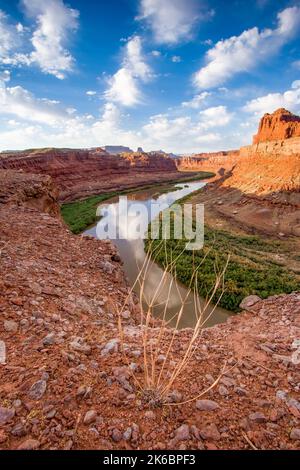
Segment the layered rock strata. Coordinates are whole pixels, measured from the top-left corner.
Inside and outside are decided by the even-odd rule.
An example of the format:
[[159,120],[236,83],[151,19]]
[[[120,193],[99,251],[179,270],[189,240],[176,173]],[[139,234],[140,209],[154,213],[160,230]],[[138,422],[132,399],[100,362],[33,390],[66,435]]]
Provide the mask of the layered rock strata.
[[103,192],[124,189],[141,185],[167,181],[185,176],[178,172],[174,160],[159,154],[150,155],[143,153],[130,153],[118,155],[110,155],[101,149],[85,150],[59,149],[47,149],[43,150],[29,151],[6,154],[0,154],[0,168],[17,170],[21,169],[25,172],[50,175],[60,190],[60,201],[68,201]]

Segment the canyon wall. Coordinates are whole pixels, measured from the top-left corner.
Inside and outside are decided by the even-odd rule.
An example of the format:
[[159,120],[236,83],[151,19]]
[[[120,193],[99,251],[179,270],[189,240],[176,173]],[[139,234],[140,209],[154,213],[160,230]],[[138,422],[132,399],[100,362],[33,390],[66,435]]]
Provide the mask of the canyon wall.
[[0,168],[5,169],[22,170],[29,173],[50,175],[60,190],[60,201],[67,201],[81,198],[104,191],[124,189],[140,184],[149,184],[154,182],[165,181],[179,177],[178,171],[174,160],[160,154],[128,153],[117,155],[110,155],[102,149],[83,150],[61,149],[47,149],[41,150],[6,153],[0,154]]
[[272,114],[267,114],[261,119],[259,127],[258,134],[253,137],[254,145],[240,148],[240,157],[231,175],[222,183],[223,187],[233,187],[238,189],[244,193],[260,195],[271,195],[277,193],[281,195],[285,201],[289,200],[297,205],[300,205],[300,117],[297,116],[284,109],[279,109]]
[[298,192],[300,185],[300,117],[293,114],[282,108],[271,114],[265,114],[260,122],[258,132],[253,138],[253,145],[243,147],[239,150],[205,153],[184,157],[177,160],[177,166],[179,170],[198,170],[215,172],[219,177],[227,174],[227,178],[222,183],[224,187],[235,187],[244,192],[250,192],[258,194],[264,194],[276,191],[287,191]]
[[202,153],[195,155],[183,157],[176,160],[178,169],[181,171],[210,171],[223,176],[226,172],[231,170],[238,160],[239,158],[239,150],[233,150],[231,151],[223,151],[212,153]]
[[253,145],[242,147],[240,150],[240,156],[244,158],[249,157],[256,155],[262,155],[286,156],[290,155],[291,156],[300,154],[300,138],[298,137],[288,139],[262,142]]
[[254,149],[250,148],[242,152],[246,156],[239,159],[231,175],[222,182],[222,187],[232,187],[238,189],[244,193],[260,195],[265,195],[277,192],[294,192],[294,200],[300,204],[300,153],[296,154],[283,154],[268,152],[256,153]]

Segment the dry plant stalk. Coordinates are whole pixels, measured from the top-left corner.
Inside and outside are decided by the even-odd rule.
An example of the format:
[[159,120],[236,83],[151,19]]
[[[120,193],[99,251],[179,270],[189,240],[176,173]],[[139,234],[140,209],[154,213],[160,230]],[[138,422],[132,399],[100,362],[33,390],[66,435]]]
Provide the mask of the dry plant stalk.
[[[214,313],[224,293],[224,277],[229,262],[228,258],[222,270],[215,267],[216,282],[208,294],[203,307],[198,296],[198,272],[210,250],[205,255],[198,266],[194,267],[192,277],[186,295],[182,296],[176,282],[176,263],[182,254],[184,250],[175,257],[168,261],[166,249],[166,244],[164,245],[166,260],[166,265],[160,280],[151,299],[147,299],[145,292],[145,284],[148,272],[154,263],[153,256],[158,248],[153,249],[153,242],[152,240],[143,264],[139,269],[139,274],[127,297],[122,308],[118,310],[118,323],[120,342],[125,361],[129,366],[129,361],[124,346],[125,331],[122,322],[122,314],[128,301],[136,287],[139,286],[140,314],[140,324],[142,339],[143,361],[143,379],[138,379],[136,372],[131,371],[135,384],[140,390],[145,401],[155,406],[168,405],[168,406],[185,404],[200,398],[216,386],[226,371],[226,362],[223,366],[215,382],[198,395],[180,403],[171,403],[169,398],[176,381],[183,376],[184,372],[190,363],[198,348],[201,338],[202,331],[208,321]],[[176,352],[176,359],[174,359],[174,349],[176,345],[176,339],[180,330],[180,323],[184,314],[184,308],[191,293],[193,293],[196,314],[195,323],[183,352]],[[167,312],[172,290],[175,283],[181,304],[177,312],[171,319],[167,320]],[[158,327],[152,327],[154,317],[153,313],[155,308],[164,304],[163,314]],[[156,302],[163,290],[167,291],[165,302]],[[219,289],[221,291],[216,302],[212,305],[213,300]],[[161,349],[165,350],[163,361],[159,361]],[[163,240],[157,246],[161,250]],[[171,329],[170,324],[175,321],[175,325]],[[171,281],[167,278],[171,274]]]

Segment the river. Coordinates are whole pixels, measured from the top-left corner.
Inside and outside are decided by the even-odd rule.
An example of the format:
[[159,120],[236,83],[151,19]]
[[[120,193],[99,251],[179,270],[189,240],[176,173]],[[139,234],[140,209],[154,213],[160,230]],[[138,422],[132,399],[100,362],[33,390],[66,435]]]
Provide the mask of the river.
[[[174,279],[171,274],[167,274],[156,299],[157,306],[154,309],[154,315],[161,318],[165,315],[165,319],[170,321],[170,326],[174,326],[176,321],[175,318],[182,304],[182,298],[186,298],[185,304],[179,327],[184,328],[194,326],[197,318],[197,310],[195,306],[195,297],[193,293],[188,293],[188,289],[179,282]],[[165,203],[169,206],[178,200],[205,186],[204,181],[198,181],[194,182],[168,185],[169,191],[164,186],[151,188],[146,190],[138,190],[127,195],[128,205],[137,202],[144,205],[148,209],[154,203]],[[124,264],[124,270],[131,286],[134,285],[140,269],[144,262],[146,256],[144,248],[144,241],[141,239],[132,239],[129,232],[126,239],[112,239],[113,243],[117,246],[120,255]],[[143,289],[144,295],[147,299],[151,299],[159,284],[163,275],[163,269],[155,263],[151,263],[147,272]],[[218,323],[225,322],[231,313],[219,307],[209,306],[204,314],[205,327],[210,327]],[[107,217],[112,219],[118,210],[119,198],[115,197],[101,204],[101,212],[107,222]],[[86,234],[96,237],[96,225],[83,232]],[[151,220],[150,211],[147,210],[147,225]],[[138,295],[140,292],[140,286],[137,284],[134,290]],[[197,297],[202,307],[205,303],[204,299]],[[117,230],[122,232],[122,227],[117,226]],[[168,298],[167,308],[164,307]]]

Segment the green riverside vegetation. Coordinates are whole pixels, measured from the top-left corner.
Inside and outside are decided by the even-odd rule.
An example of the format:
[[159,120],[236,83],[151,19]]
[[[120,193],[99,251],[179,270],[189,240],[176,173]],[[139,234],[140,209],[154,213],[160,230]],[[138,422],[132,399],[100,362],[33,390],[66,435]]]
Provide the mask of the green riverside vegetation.
[[[269,239],[263,239],[259,236],[243,235],[234,234],[224,230],[215,229],[205,225],[205,242],[203,250],[191,251],[183,249],[188,240],[174,240],[173,233],[171,225],[171,239],[166,241],[162,246],[160,240],[145,240],[145,248],[151,253],[155,261],[165,268],[171,260],[177,259],[175,271],[177,279],[189,286],[195,269],[202,262],[198,274],[198,290],[201,297],[206,297],[215,285],[216,271],[220,272],[225,267],[229,254],[230,258],[225,275],[225,291],[218,306],[234,312],[240,311],[239,306],[242,300],[249,295],[255,294],[263,298],[278,294],[287,293],[299,290],[300,286],[299,276],[276,262],[276,255],[286,250],[279,240]],[[221,294],[220,288],[216,293],[214,299],[215,303]],[[177,203],[188,199],[187,197]]]
[[201,172],[193,175],[168,182],[156,184],[114,192],[109,192],[93,196],[86,199],[64,204],[61,207],[61,213],[64,220],[74,234],[78,234],[82,232],[90,226],[97,222],[98,218],[96,214],[97,208],[100,204],[107,200],[116,196],[147,189],[154,187],[161,187],[157,194],[162,194],[165,192],[169,192],[176,189],[166,185],[196,181],[202,179],[207,179],[213,177],[214,173],[205,172]]

